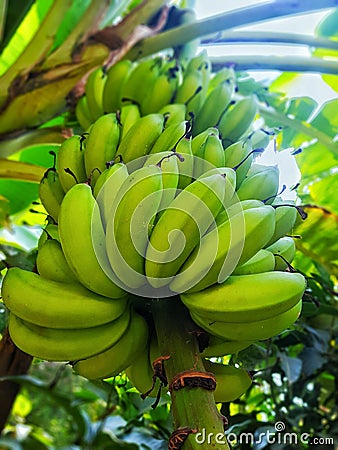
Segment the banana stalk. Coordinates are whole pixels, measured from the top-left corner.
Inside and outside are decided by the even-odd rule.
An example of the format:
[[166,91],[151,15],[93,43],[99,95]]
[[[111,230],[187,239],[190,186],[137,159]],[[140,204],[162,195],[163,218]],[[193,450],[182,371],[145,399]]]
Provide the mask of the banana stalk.
[[[191,320],[188,312],[178,298],[172,298],[155,300],[151,306],[157,333],[159,348],[162,356],[170,355],[169,359],[164,362],[168,383],[181,372],[190,370],[206,372],[199,351],[197,339],[197,327]],[[201,444],[196,440],[197,434],[205,431],[206,437],[211,433],[213,445],[216,435],[222,436],[222,449],[229,450],[229,446],[225,441],[222,417],[215,406],[213,391],[197,387],[195,388],[184,388],[177,390],[173,390],[171,394],[172,408],[175,430],[186,427],[192,430],[187,436],[184,445],[184,450],[201,450]],[[210,448],[206,443],[204,448]]]

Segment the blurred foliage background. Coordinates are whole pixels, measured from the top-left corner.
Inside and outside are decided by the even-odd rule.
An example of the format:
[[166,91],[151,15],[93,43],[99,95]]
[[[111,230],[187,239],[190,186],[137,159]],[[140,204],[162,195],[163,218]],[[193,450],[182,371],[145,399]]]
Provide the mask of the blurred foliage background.
[[[247,449],[336,448],[329,439],[338,437],[337,403],[338,357],[337,351],[338,197],[337,149],[338,115],[338,97],[319,105],[310,95],[292,96],[288,93],[304,71],[320,71],[324,83],[338,92],[338,10],[333,8],[334,2],[324,0],[302,5],[304,15],[312,9],[327,9],[327,14],[317,27],[313,36],[303,36],[310,51],[308,58],[299,57],[290,70],[287,57],[281,59],[275,81],[257,80],[238,64],[237,83],[240,94],[255,93],[260,103],[259,125],[275,135],[275,148],[295,159],[301,174],[298,186],[288,186],[285,195],[296,199],[309,216],[306,220],[300,219],[294,231],[299,252],[293,265],[307,277],[308,283],[301,317],[291,329],[272,339],[256,344],[229,358],[232,364],[238,364],[253,372],[254,383],[247,393],[234,403],[218,405],[220,410],[229,420],[228,433],[249,432],[256,436],[268,430],[275,432],[274,424],[278,421],[285,423],[285,431],[308,434],[322,439],[321,444],[282,444],[230,442],[234,448]],[[162,50],[172,47],[169,23],[162,31],[153,32],[154,15],[165,2],[156,0],[86,1],[0,0],[0,268],[2,277],[8,267],[17,266],[32,270],[35,263],[37,242],[46,218],[38,197],[38,183],[45,169],[54,165],[51,154],[71,131],[81,132],[74,113],[74,86],[81,87],[81,80],[90,69],[102,64],[109,55],[119,60],[135,45]],[[165,449],[172,429],[169,397],[164,397],[154,410],[151,399],[142,400],[124,375],[96,384],[72,374],[71,366],[34,360],[29,373],[15,378],[21,387],[7,424],[0,437],[0,449]],[[211,33],[214,17],[210,17],[202,23],[191,22],[189,30],[201,48],[220,41],[219,29]],[[109,48],[101,41],[87,38],[109,26],[109,38],[123,43],[120,47]],[[265,9],[258,4],[255,16],[247,7],[242,10],[242,24],[259,21]],[[6,326],[6,309],[0,301],[0,334]],[[175,39],[183,45],[187,28],[177,27]],[[176,6],[194,11],[192,1],[175,1]],[[230,29],[231,14],[228,10],[224,15],[224,30]],[[214,57],[215,68],[225,64],[226,57]],[[268,7],[278,12],[282,2],[276,0]],[[247,57],[246,66],[255,68],[255,57]],[[274,63],[272,59],[264,68],[272,71]],[[289,33],[289,43],[293,44],[294,36]],[[224,42],[232,36],[228,31]]]

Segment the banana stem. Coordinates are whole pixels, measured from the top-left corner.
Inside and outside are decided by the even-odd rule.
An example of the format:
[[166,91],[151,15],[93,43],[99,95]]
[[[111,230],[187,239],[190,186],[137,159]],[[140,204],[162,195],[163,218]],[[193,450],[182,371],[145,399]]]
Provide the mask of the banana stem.
[[334,60],[328,60],[312,57],[260,55],[254,54],[256,55],[227,55],[219,57],[214,57],[210,58],[212,65],[213,71],[217,71],[229,65],[234,66],[236,70],[277,70],[285,72],[313,72],[329,74],[338,74],[338,61]]
[[[174,376],[184,371],[191,370],[206,372],[200,354],[197,339],[197,327],[192,321],[187,310],[178,296],[174,298],[153,300],[152,311],[155,321],[159,347],[162,356],[170,355],[169,359],[165,361],[165,369],[169,384]],[[184,450],[199,450],[203,448],[218,448],[215,442],[222,442],[222,449],[229,450],[224,433],[224,422],[216,407],[212,391],[197,387],[185,387],[178,390],[173,390],[171,394],[173,416],[175,428],[187,427],[195,432],[189,434],[183,446]]]
[[232,29],[240,26],[276,18],[304,13],[336,7],[336,0],[323,0],[319,2],[315,0],[302,1],[298,0],[276,0],[258,5],[234,10],[178,27],[169,30],[152,37],[146,38],[134,47],[127,56],[126,58],[135,59],[155,53],[165,49],[184,44],[199,37],[206,36],[225,30]]
[[244,43],[255,44],[259,43],[276,44],[284,44],[291,45],[289,44],[303,45],[314,48],[332,49],[337,50],[337,41],[330,39],[294,33],[275,32],[257,31],[232,31],[230,32],[225,32],[214,35],[209,38],[202,40],[201,45],[206,46],[217,46],[232,43]]

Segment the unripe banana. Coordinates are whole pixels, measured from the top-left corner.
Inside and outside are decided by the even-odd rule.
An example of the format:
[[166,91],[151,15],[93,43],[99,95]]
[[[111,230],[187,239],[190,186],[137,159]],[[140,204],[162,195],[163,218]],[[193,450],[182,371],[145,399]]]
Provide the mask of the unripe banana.
[[212,75],[209,82],[208,90],[208,94],[218,86],[218,85],[223,83],[227,81],[231,83],[235,84],[236,78],[236,74],[233,68],[231,67],[225,67],[215,73],[211,74]]
[[184,121],[186,116],[186,108],[185,104],[177,103],[171,103],[173,104],[168,104],[162,107],[158,112],[159,114],[163,114],[165,117],[164,127],[166,128],[176,123],[180,123]]
[[218,123],[218,127],[221,135],[224,148],[225,148],[239,140],[250,128],[252,123],[255,118],[257,111],[257,104],[255,99],[252,95],[251,97],[246,97],[238,101],[233,107],[228,109],[223,115]]
[[277,194],[279,187],[279,171],[278,166],[265,166],[261,171],[251,174],[249,170],[248,176],[244,180],[237,191],[237,195],[240,200],[244,200],[248,199],[253,198],[264,201],[268,204],[273,202],[273,200]]
[[188,121],[191,117],[195,117],[201,108],[205,100],[207,94],[209,79],[210,79],[211,65],[206,53],[203,53],[190,60],[183,74],[183,80],[181,84],[177,89],[174,101],[177,103],[184,103],[187,108],[186,118]]
[[120,61],[119,61],[108,69],[107,74],[106,81],[104,86],[102,99],[103,109],[105,113],[115,112],[122,107],[121,96],[121,92],[126,81],[133,67],[133,63],[129,60],[125,59]]
[[57,170],[60,182],[65,193],[66,192],[77,183],[85,182],[87,179],[84,162],[83,140],[82,136],[74,135],[63,142],[60,147],[57,158]]
[[214,373],[216,380],[216,388],[214,392],[215,403],[222,403],[231,402],[237,399],[246,392],[252,383],[252,379],[248,372],[245,369],[213,362],[208,360],[204,360],[205,369],[209,372]]
[[193,250],[170,285],[170,289],[175,292],[195,292],[206,288],[216,283],[221,283],[229,277],[237,265],[243,264],[247,261],[261,249],[270,238],[274,230],[275,214],[274,209],[269,206],[247,209],[235,215],[212,230],[200,239],[199,246]]
[[110,264],[120,281],[126,285],[128,289],[136,289],[145,284],[146,280],[144,275],[145,255],[152,226],[161,201],[163,188],[161,168],[155,165],[142,167],[131,174],[122,185],[114,201],[107,224],[106,233],[106,246]]
[[209,92],[206,99],[196,117],[194,122],[193,133],[195,136],[207,128],[217,126],[222,116],[229,105],[232,96],[234,92],[234,78],[230,77],[229,79],[222,82]]
[[[125,371],[128,378],[134,387],[142,394],[149,391],[152,386],[153,382],[152,378],[153,374],[153,369],[149,359],[149,348],[147,345],[134,359],[132,363]],[[151,397],[156,396],[157,392],[156,387],[153,392],[148,395]]]
[[141,115],[139,108],[136,104],[126,104],[121,107],[117,116],[121,125],[120,142],[122,141],[131,127],[140,119]]
[[176,147],[179,141],[184,138],[186,134],[189,127],[189,122],[185,121],[181,121],[183,122],[178,122],[166,127],[155,142],[151,149],[149,153],[151,154],[168,151],[176,149]]
[[284,270],[288,268],[288,263],[290,264],[295,256],[296,248],[294,238],[286,236],[281,238],[271,245],[266,248],[266,250],[272,253],[275,257],[275,270],[280,270],[278,271]]
[[208,136],[213,135],[215,135],[219,137],[219,133],[217,128],[213,127],[209,127],[200,133],[195,136],[192,140],[192,151],[195,156],[197,156],[200,149],[203,145],[208,137]]
[[236,188],[239,189],[249,170],[251,166],[253,159],[252,153],[250,156],[251,147],[247,145],[247,141],[241,140],[227,147],[224,152],[224,157],[225,159],[224,164],[229,167],[236,168],[237,185]]
[[178,166],[180,163],[179,156],[177,156],[176,152],[168,151],[149,155],[146,160],[144,165],[157,165],[161,168],[162,176],[163,192],[159,208],[158,207],[159,213],[167,208],[168,208],[171,203],[174,199],[176,195],[179,178],[179,173]]
[[[122,185],[129,175],[126,164],[120,163],[116,163],[111,166],[103,172],[98,179],[95,186],[94,191],[94,196],[96,196],[97,204],[98,204],[104,229],[106,229],[107,223],[109,218],[112,213],[112,207],[114,200],[118,193]],[[98,188],[96,189],[97,184]]]
[[9,314],[9,331],[11,338],[17,347],[23,351],[35,357],[51,361],[72,361],[87,358],[103,351],[113,345],[124,333],[128,327],[130,315],[128,308],[120,317],[113,321],[96,327],[77,329],[56,329],[41,327],[25,321],[19,318],[12,313]]
[[[282,237],[291,232],[292,229],[295,224],[297,217],[297,210],[295,206],[287,206],[289,205],[293,205],[293,201],[282,202],[274,200],[273,205],[276,211],[276,221],[274,234],[270,240],[267,245],[271,245],[272,244]],[[284,207],[283,203],[288,203]]]
[[251,345],[255,341],[249,340],[251,341],[245,341],[225,340],[210,334],[209,337],[209,343],[207,348],[202,351],[201,355],[203,358],[214,357],[219,357],[227,355],[235,354],[243,350]]
[[124,291],[112,281],[115,277],[110,268],[104,245],[105,239],[99,209],[96,202],[89,185],[81,183],[74,186],[67,192],[61,205],[59,217],[59,229],[61,245],[67,261],[73,272],[79,281],[90,290],[104,296],[114,298],[119,298],[125,295]]
[[39,185],[39,196],[42,203],[48,214],[52,217],[55,222],[57,222],[61,203],[65,194],[59,179],[59,175],[54,168],[51,168],[46,171]]
[[95,185],[100,173],[106,169],[106,163],[112,161],[116,153],[120,137],[120,126],[118,123],[115,113],[110,113],[102,116],[95,121],[87,138],[84,153],[84,158],[86,173],[88,178],[91,177],[91,185]]
[[103,379],[115,376],[125,370],[146,347],[148,336],[148,327],[146,322],[143,317],[134,311],[131,315],[129,326],[121,338],[105,351],[91,357],[76,362],[73,366],[74,371],[79,375],[89,379]]
[[[229,220],[229,219],[237,214],[242,212],[248,209],[265,206],[264,203],[258,200],[250,199],[251,200],[236,201],[226,208],[226,210],[221,210],[221,212],[217,215],[215,223],[217,226],[222,224],[224,222]],[[229,199],[232,200],[236,200],[236,196]],[[232,170],[231,168],[227,170]]]
[[201,175],[209,170],[213,167],[222,167],[225,165],[224,150],[221,141],[218,136],[214,134],[210,134],[197,152],[196,156],[200,159],[195,160],[194,172],[194,176],[197,177]]
[[[298,303],[302,297],[306,286],[306,282],[303,276],[298,273],[293,273],[275,271],[256,274],[231,276],[224,283],[215,285],[207,289],[201,291],[188,294],[185,293],[180,295],[182,301],[191,312],[200,315],[209,320],[216,321],[238,322],[238,323],[255,321],[258,317],[262,320],[270,318],[287,311]],[[255,289],[251,288],[255,285]]]
[[59,236],[58,227],[56,224],[48,223],[44,229],[43,229],[38,241],[38,252],[47,240],[48,239],[55,239],[59,241]]
[[37,255],[36,264],[38,272],[43,278],[55,281],[67,283],[74,283],[79,282],[73,274],[66,260],[62,250],[61,245],[59,241],[55,239],[47,239],[40,248]]
[[151,114],[142,117],[134,123],[120,143],[117,154],[121,156],[123,162],[126,163],[138,158],[146,155],[150,152],[152,147],[163,131],[164,116],[160,114]]
[[221,209],[225,190],[225,181],[222,175],[217,174],[203,178],[199,178],[182,190],[165,211],[155,226],[151,235],[149,246],[147,250],[145,268],[149,283],[155,288],[167,285],[199,241]]
[[178,143],[176,147],[176,153],[181,156],[185,160],[181,160],[178,162],[179,176],[178,189],[184,189],[191,183],[193,178],[194,164],[194,157],[192,153],[191,142],[192,144],[191,138],[182,138]]
[[121,98],[122,102],[128,100],[139,105],[141,110],[142,109],[141,105],[145,97],[152,88],[160,73],[160,69],[162,64],[162,58],[149,58],[151,59],[144,60],[135,65],[121,89]]
[[267,250],[261,249],[252,257],[245,263],[237,266],[233,272],[233,275],[240,275],[253,274],[273,271],[275,268],[275,258],[272,253]]
[[94,294],[77,283],[67,283],[48,280],[37,274],[18,268],[11,268],[7,272],[3,282],[2,293],[4,303],[11,312],[25,321],[33,323],[42,327],[66,329],[75,328],[90,328],[110,322],[120,317],[126,308],[127,302],[125,298],[114,301],[98,295]]
[[209,333],[224,339],[231,339],[239,341],[243,341],[254,340],[254,341],[265,340],[277,335],[292,326],[299,316],[302,308],[302,300],[301,300],[288,310],[271,318],[249,322],[238,323],[236,322],[211,321],[195,313],[191,313],[192,319],[202,328]]
[[83,95],[78,101],[75,108],[75,114],[78,121],[83,131],[85,131],[89,128],[93,121],[89,110],[88,105],[87,99],[85,95]]
[[155,79],[153,83],[145,97],[142,101],[141,106],[142,115],[145,115],[158,112],[162,107],[171,102],[178,86],[179,80],[179,72],[180,70],[176,60],[174,60],[165,66],[165,68],[159,76]]
[[102,102],[103,98],[103,92],[106,80],[106,76],[101,67],[92,71],[88,77],[85,86],[85,92],[87,100],[88,108],[91,117],[93,122],[103,115],[104,111]]

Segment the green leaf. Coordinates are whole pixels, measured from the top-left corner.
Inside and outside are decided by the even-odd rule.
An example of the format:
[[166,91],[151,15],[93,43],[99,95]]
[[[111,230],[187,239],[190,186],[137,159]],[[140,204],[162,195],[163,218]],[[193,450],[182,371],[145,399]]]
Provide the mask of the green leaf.
[[81,18],[83,14],[85,14],[89,4],[90,4],[91,0],[73,0],[71,7],[67,11],[63,20],[57,31],[54,42],[51,52],[60,46],[65,40],[74,28]]
[[[320,22],[315,31],[315,34],[318,36],[330,38],[338,41],[338,9],[335,9],[330,13]],[[333,57],[338,58],[338,50],[329,50],[317,49],[312,52],[315,56],[324,58]],[[322,77],[325,82],[329,85],[338,93],[338,75],[323,75]],[[337,45],[338,48],[338,42]]]
[[28,375],[19,375],[15,376],[8,376],[0,377],[0,381],[10,380],[20,384],[20,385],[33,390],[37,390],[50,399],[57,405],[62,408],[71,416],[73,420],[72,424],[76,429],[78,433],[79,438],[84,439],[88,436],[89,432],[88,425],[89,425],[87,420],[79,407],[73,406],[69,398],[56,392],[52,389],[50,389],[49,385],[45,383],[38,379]]
[[338,198],[337,194],[338,190],[338,172],[330,176],[323,179],[309,186],[310,194],[314,202],[322,207],[327,208],[335,214],[338,215]]
[[1,44],[0,45],[0,52],[3,50],[9,41],[34,2],[34,0],[8,0],[2,2],[6,7],[4,22],[4,27]]
[[279,353],[279,357],[281,362],[281,368],[287,378],[289,384],[292,384],[296,382],[299,378],[301,374],[302,370],[302,359],[287,356],[285,353]]
[[338,248],[338,216],[324,209],[314,206],[307,206],[303,208],[308,215],[306,219],[298,222],[298,225],[293,229],[293,233],[301,236],[301,239],[296,239],[295,242],[297,249],[309,258],[318,262],[324,266],[329,273],[338,275],[338,265],[334,262],[337,260]]
[[333,138],[338,134],[338,116],[337,112],[338,104],[338,99],[334,99],[324,103],[319,111],[314,118],[310,122],[313,127]]
[[329,170],[337,166],[338,156],[336,156],[330,151],[321,142],[317,142],[310,145],[304,147],[302,152],[296,155],[297,162],[303,177],[302,181],[302,185],[305,186],[311,181],[315,180],[329,174]]

